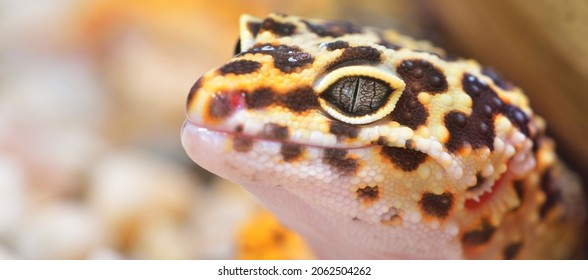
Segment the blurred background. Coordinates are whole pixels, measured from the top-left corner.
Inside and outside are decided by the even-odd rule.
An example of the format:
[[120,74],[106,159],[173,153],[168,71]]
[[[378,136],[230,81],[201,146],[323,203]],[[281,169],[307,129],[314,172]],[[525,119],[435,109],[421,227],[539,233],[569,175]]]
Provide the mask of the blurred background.
[[181,146],[179,135],[184,116],[185,99],[192,84],[205,72],[223,64],[231,57],[238,34],[238,18],[242,12],[261,17],[272,11],[307,17],[348,20],[364,25],[395,28],[418,39],[428,39],[462,57],[474,58],[497,69],[527,93],[535,110],[547,119],[549,133],[558,140],[560,150],[570,164],[585,178],[588,173],[588,112],[585,108],[588,103],[588,1],[463,1],[405,0],[383,1],[240,1],[88,0],[18,1],[0,0],[0,259],[160,259],[313,258],[299,237],[284,229],[242,189],[203,170],[188,159]]

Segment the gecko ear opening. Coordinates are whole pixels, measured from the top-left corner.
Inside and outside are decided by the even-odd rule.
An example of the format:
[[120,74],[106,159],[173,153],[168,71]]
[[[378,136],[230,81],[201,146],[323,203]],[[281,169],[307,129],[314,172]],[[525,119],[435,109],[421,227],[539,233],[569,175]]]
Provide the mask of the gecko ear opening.
[[261,26],[262,20],[258,18],[245,14],[240,17],[240,36],[237,44],[236,51],[239,50],[239,52],[250,49],[253,45],[258,32]]

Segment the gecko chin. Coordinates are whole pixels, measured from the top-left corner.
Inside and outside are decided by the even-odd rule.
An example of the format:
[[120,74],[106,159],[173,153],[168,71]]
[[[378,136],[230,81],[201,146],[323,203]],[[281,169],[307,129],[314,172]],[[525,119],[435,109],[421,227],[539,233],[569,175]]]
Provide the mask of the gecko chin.
[[341,149],[303,145],[257,138],[242,139],[237,135],[202,127],[187,121],[182,129],[182,143],[190,158],[202,167],[244,187],[279,218],[284,225],[300,233],[309,243],[319,258],[335,259],[375,259],[398,258],[402,259],[445,258],[459,258],[461,253],[459,245],[455,242],[456,228],[450,226],[434,229],[421,222],[419,211],[390,207],[386,198],[388,190],[382,187],[388,179],[379,175],[383,173],[380,167],[366,164],[368,160],[381,153],[377,146],[351,149]]

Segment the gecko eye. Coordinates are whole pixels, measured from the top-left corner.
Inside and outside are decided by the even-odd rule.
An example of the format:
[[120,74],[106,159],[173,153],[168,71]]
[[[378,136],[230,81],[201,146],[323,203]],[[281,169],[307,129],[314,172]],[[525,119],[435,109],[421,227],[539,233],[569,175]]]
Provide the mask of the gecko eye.
[[403,81],[393,74],[386,70],[368,66],[350,66],[335,70],[327,75],[318,83],[317,87],[319,92],[319,101],[324,110],[328,112],[332,117],[345,122],[353,124],[363,124],[372,122],[382,118],[390,113],[394,108],[405,85]]
[[365,115],[370,114],[376,111],[385,104],[393,90],[386,82],[365,76],[351,76],[341,78],[327,88],[321,97],[326,101],[337,108],[344,114],[355,117],[359,117]]

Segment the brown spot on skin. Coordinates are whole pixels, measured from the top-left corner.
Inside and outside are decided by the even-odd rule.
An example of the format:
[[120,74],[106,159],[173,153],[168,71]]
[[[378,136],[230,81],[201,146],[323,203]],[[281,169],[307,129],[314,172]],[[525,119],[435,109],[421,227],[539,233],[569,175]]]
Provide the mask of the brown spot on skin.
[[315,24],[307,21],[302,21],[307,25],[308,29],[316,34],[321,37],[325,37],[329,36],[334,37],[338,37],[342,36],[346,34],[360,33],[363,29],[361,27],[345,21],[331,21],[319,24]]
[[491,226],[485,218],[478,227],[470,231],[464,233],[462,237],[462,243],[472,246],[484,244],[488,242],[491,238],[497,227]]
[[[415,130],[421,125],[425,124],[428,116],[429,115],[426,109],[418,100],[415,94],[411,89],[407,87],[403,92],[394,109],[391,114],[392,120],[396,121],[402,125],[409,127],[414,130]],[[416,87],[413,84],[412,87]]]
[[445,144],[449,151],[454,152],[468,144],[475,149],[483,147],[487,147],[491,150],[495,149],[493,145],[495,136],[494,123],[494,116],[503,110],[503,104],[495,92],[487,85],[483,83],[473,75],[465,74],[462,80],[462,85],[464,90],[471,98],[473,102],[472,107],[472,112],[469,117],[458,111],[452,111],[445,115],[444,121],[450,134],[449,141]]
[[232,74],[238,74],[236,75],[251,73],[256,71],[263,65],[260,63],[255,61],[245,60],[237,60],[229,63],[219,68],[221,75]]
[[490,67],[484,67],[481,72],[485,75],[492,79],[493,82],[499,87],[505,90],[510,90],[514,88],[514,85],[509,81],[504,79],[501,74],[497,72],[494,68]]
[[268,123],[264,125],[264,126],[260,136],[264,138],[271,139],[282,140],[287,139],[289,135],[289,131],[287,126],[283,126],[273,123]]
[[271,18],[266,18],[261,24],[261,26],[260,31],[264,31],[266,30],[280,36],[289,36],[293,34],[296,30],[296,26],[290,23],[284,23],[278,22]]
[[312,87],[302,87],[294,90],[283,95],[279,95],[280,103],[289,109],[296,112],[303,112],[307,110],[313,109],[319,106],[318,98]]
[[544,171],[541,177],[540,184],[541,189],[544,193],[546,197],[545,201],[542,205],[539,210],[540,216],[541,219],[545,218],[549,211],[555,207],[561,198],[561,192],[560,187],[557,183],[557,178],[554,178],[553,169],[548,169]]
[[248,22],[247,25],[248,30],[250,31],[253,37],[256,37],[260,29],[261,25],[261,23],[255,22]]
[[326,46],[327,50],[332,51],[338,49],[344,49],[349,47],[349,46],[348,42],[347,42],[339,40],[338,41],[330,42],[326,44]]
[[300,69],[301,68],[311,65],[314,59],[311,55],[303,51],[299,48],[295,46],[264,44],[260,45],[257,45],[250,49],[237,55],[237,57],[242,56],[249,53],[254,54],[259,53],[269,55],[274,58],[274,66],[285,73],[291,73]]
[[357,197],[357,199],[361,202],[365,204],[370,204],[378,200],[379,198],[379,188],[377,185],[373,187],[367,186],[363,187],[365,188],[360,188],[356,191]]
[[325,149],[323,156],[323,162],[333,167],[343,175],[350,175],[355,174],[359,167],[359,164],[356,159],[351,158],[347,158],[347,151],[342,149]]
[[407,88],[411,88],[413,85],[418,84],[421,90],[432,94],[436,94],[444,92],[447,90],[448,86],[445,75],[439,69],[429,62],[421,59],[417,59],[415,60],[405,60],[401,62],[397,69],[398,74],[400,75],[407,85]]
[[285,144],[282,144],[280,152],[283,157],[284,161],[289,162],[296,160],[298,158],[302,155],[303,149],[301,145],[297,144],[287,143],[283,143]]
[[249,137],[237,136],[236,135],[233,139],[233,149],[236,151],[246,153],[244,152],[248,152],[252,149],[253,145],[253,139]]
[[427,158],[427,154],[415,150],[398,147],[392,147],[384,146],[381,150],[381,154],[389,159],[395,167],[402,169],[404,171],[408,172],[416,170]]
[[439,195],[431,193],[424,193],[419,203],[420,207],[427,215],[438,218],[446,218],[449,214],[449,212],[452,208],[454,199],[452,194],[448,192]]
[[209,106],[209,113],[210,117],[217,119],[227,117],[232,114],[233,110],[233,105],[232,107],[231,101],[228,94],[218,94],[213,97],[211,102]]
[[346,48],[340,56],[334,61],[326,67],[326,71],[329,72],[341,67],[355,65],[365,65],[367,64],[372,65],[380,63],[381,59],[381,52],[373,47],[365,46],[360,46],[356,47],[352,47]]
[[505,247],[503,251],[503,255],[505,260],[511,260],[515,258],[522,247],[523,243],[521,242],[513,242]]
[[345,137],[352,138],[356,138],[359,134],[360,128],[354,125],[349,124],[342,122],[334,120],[331,124],[329,132],[337,136],[337,139],[341,139]]
[[190,90],[187,99],[187,105],[189,109],[191,103],[193,102],[196,96],[197,91],[201,88],[203,81],[203,77],[200,77],[195,83]]
[[251,93],[246,95],[246,103],[248,107],[248,108],[257,109],[263,108],[268,106],[274,102],[274,94],[272,90],[268,88],[262,88],[256,90]]

